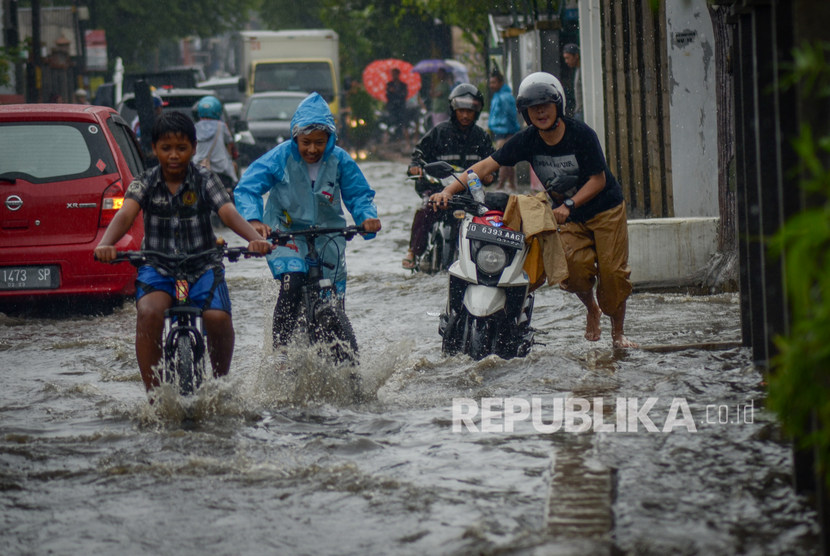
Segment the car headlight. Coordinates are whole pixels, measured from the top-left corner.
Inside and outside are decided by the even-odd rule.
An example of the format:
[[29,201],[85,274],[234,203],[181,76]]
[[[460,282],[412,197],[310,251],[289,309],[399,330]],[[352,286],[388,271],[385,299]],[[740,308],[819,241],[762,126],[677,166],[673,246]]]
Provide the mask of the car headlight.
[[481,247],[477,253],[476,258],[476,264],[479,270],[487,274],[493,275],[501,272],[507,263],[507,255],[502,247],[492,244],[488,244]]

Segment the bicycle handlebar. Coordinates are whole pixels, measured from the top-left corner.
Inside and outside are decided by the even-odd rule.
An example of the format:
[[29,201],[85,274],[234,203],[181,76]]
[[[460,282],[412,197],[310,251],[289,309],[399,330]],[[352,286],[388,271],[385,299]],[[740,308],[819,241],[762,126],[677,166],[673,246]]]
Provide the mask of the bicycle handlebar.
[[[192,260],[214,254],[220,253],[231,262],[236,262],[241,257],[260,257],[265,255],[249,250],[245,247],[228,247],[224,245],[200,252],[189,254],[172,254],[150,250],[130,251],[118,251],[115,258],[108,263],[113,264],[123,262],[128,262],[138,267],[146,263],[151,259],[156,259],[177,265],[183,265]],[[94,255],[96,262],[98,257]]]
[[376,232],[368,232],[359,226],[354,225],[340,228],[329,228],[311,227],[306,229],[289,232],[285,232],[278,230],[272,230],[267,239],[278,245],[284,245],[293,238],[300,236],[308,236],[313,239],[322,235],[327,235],[336,234],[341,235],[348,241],[354,238],[355,235],[362,235]]

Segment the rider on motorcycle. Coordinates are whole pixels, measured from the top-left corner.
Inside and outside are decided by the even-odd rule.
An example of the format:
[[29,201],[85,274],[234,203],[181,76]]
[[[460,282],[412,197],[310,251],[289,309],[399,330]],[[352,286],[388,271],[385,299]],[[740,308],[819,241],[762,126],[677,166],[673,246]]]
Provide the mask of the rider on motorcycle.
[[198,121],[195,125],[197,134],[197,149],[193,159],[195,163],[206,167],[218,175],[229,195],[233,196],[233,190],[238,180],[237,173],[233,159],[234,146],[233,136],[222,118],[222,103],[218,98],[209,95],[200,99],[197,104]]
[[[486,131],[475,124],[483,107],[484,101],[483,95],[475,86],[465,83],[455,87],[449,95],[450,119],[435,126],[419,141],[413,152],[407,174],[411,176],[422,176],[422,166],[429,163],[443,160],[459,168],[467,168],[476,162],[486,158],[494,152],[492,141]],[[416,211],[413,221],[409,249],[402,262],[403,269],[415,269],[416,258],[422,255],[426,247],[428,231],[438,216],[436,212],[428,209],[424,205]],[[426,200],[430,195],[444,189],[440,183],[434,184],[424,179],[418,179],[416,183],[416,192]],[[495,174],[480,177],[484,185],[489,185],[495,180]]]

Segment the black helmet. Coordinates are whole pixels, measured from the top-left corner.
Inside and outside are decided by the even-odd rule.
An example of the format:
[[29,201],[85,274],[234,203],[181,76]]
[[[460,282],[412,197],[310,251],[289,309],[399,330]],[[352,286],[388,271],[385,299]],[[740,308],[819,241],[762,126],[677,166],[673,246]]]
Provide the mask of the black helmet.
[[463,83],[456,86],[451,92],[448,98],[450,106],[450,110],[451,118],[455,119],[455,111],[459,109],[469,109],[475,111],[475,117],[474,122],[477,120],[484,104],[484,98],[481,92],[474,85],[467,83]]
[[535,72],[524,78],[520,85],[516,100],[517,111],[521,112],[527,124],[532,125],[527,110],[533,106],[550,103],[555,103],[557,110],[557,124],[560,117],[564,115],[565,105],[565,96],[563,87],[556,77],[546,72]]

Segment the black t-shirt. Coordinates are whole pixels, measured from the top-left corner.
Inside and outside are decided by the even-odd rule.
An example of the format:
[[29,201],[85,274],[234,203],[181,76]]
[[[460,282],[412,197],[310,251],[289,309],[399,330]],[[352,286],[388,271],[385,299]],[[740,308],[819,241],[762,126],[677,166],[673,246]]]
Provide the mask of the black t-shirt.
[[545,143],[534,126],[529,126],[511,138],[491,156],[501,166],[512,166],[521,161],[528,161],[548,193],[554,206],[571,197],[588,182],[591,176],[605,172],[606,183],[604,189],[588,202],[572,211],[570,219],[577,222],[583,222],[606,210],[616,207],[623,201],[621,186],[608,167],[596,134],[589,126],[570,118],[563,118],[566,128],[562,140],[556,145],[550,146]]

